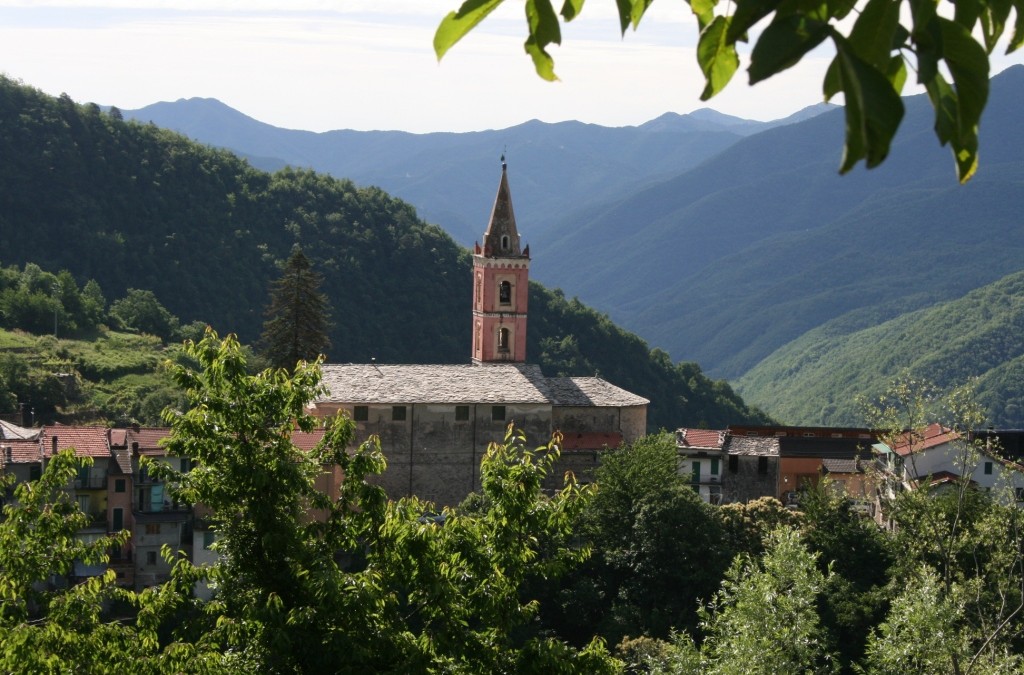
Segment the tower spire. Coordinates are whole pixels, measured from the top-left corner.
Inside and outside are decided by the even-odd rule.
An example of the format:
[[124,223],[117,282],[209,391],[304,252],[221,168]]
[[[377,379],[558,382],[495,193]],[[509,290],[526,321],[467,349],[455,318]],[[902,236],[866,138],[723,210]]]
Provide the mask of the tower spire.
[[479,364],[498,362],[524,363],[525,357],[528,293],[529,249],[522,250],[513,210],[507,174],[507,165],[504,152],[501,157],[502,171],[497,193],[482,246],[475,246],[473,259],[474,279],[472,361]]

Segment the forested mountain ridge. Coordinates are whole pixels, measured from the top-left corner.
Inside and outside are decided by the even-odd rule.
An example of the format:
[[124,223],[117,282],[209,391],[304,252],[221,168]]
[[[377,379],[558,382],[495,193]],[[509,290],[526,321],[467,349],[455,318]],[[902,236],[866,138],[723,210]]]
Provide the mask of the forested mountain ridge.
[[[922,97],[905,98],[907,114],[887,160],[879,168],[837,175],[844,121],[840,110],[747,137],[696,168],[619,201],[593,205],[587,213],[572,215],[554,226],[564,237],[537,251],[537,261],[546,282],[562,286],[678,358],[695,359],[714,375],[735,379],[783,345],[819,325],[855,310],[890,318],[894,307],[903,312],[942,299],[951,299],[1021,268],[1024,257],[1024,231],[1018,226],[1024,192],[1024,134],[1018,115],[1024,104],[1024,66],[1016,66],[994,77],[981,131],[981,166],[969,185],[959,186],[949,170],[949,150],[935,143],[933,111]],[[565,266],[552,265],[570,254],[580,262],[570,282]]]
[[[505,129],[463,133],[436,133],[416,134],[398,131],[335,130],[320,133],[279,128],[256,120],[213,99],[194,98],[153,104],[138,110],[124,110],[125,117],[178,131],[196,140],[242,154],[260,168],[275,170],[287,165],[312,168],[363,185],[375,185],[415,205],[421,218],[440,225],[458,242],[470,246],[483,232],[478,215],[490,207],[494,189],[489,178],[497,156],[504,147],[515,171],[516,208],[527,240],[535,249],[542,248],[552,234],[547,230],[567,213],[592,202],[595,195],[626,195],[642,185],[689,169],[746,136],[789,120],[768,123],[740,119],[705,109],[685,115],[669,113],[636,127],[606,127],[578,122],[546,123],[534,120]],[[797,119],[822,111],[816,106],[791,117]]]
[[1024,428],[1024,294],[1024,270],[955,299],[913,312],[907,312],[886,322],[858,329],[833,321],[793,341],[759,364],[740,380],[737,388],[752,402],[771,406],[772,412],[787,423],[821,425],[853,425],[862,423],[856,400],[859,395],[871,397],[880,394],[893,379],[905,372],[949,388],[978,376],[978,398],[988,408],[990,422],[1000,428]]
[[[322,277],[333,308],[330,360],[356,362],[452,363],[469,360],[471,282],[468,253],[438,227],[420,221],[412,207],[376,188],[366,188],[310,171],[287,169],[268,175],[226,151],[212,149],[155,126],[122,120],[92,104],[78,105],[65,95],[55,99],[9,79],[0,79],[0,264],[34,263],[48,270],[68,269],[78,280],[95,279],[108,297],[120,297],[130,288],[152,290],[164,306],[184,322],[201,320],[252,343],[259,333],[269,283],[295,244],[300,244]],[[528,356],[551,374],[600,375],[653,401],[648,421],[654,427],[723,425],[732,421],[765,419],[747,408],[726,384],[709,381],[695,364],[676,364],[594,311],[535,285],[531,290]],[[486,227],[487,210],[481,211],[479,229]]]

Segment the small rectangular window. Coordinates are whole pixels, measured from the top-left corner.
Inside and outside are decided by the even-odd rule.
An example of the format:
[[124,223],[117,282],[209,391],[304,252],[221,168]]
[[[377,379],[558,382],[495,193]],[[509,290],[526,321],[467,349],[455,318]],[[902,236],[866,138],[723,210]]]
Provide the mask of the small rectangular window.
[[710,475],[719,475],[719,458],[712,458],[710,461]]
[[354,421],[368,421],[368,406],[354,406],[353,413],[353,417]]
[[406,406],[392,406],[392,421],[406,421]]
[[126,479],[115,479],[114,484],[114,489],[115,493],[122,493],[126,492]]
[[455,411],[455,421],[469,421],[469,405],[462,405],[460,406],[456,406]]
[[146,554],[146,561],[149,566],[156,565],[157,561],[157,553],[154,551],[148,551]]
[[730,455],[728,458],[728,464],[730,473],[738,473],[738,455]]
[[1016,501],[1020,502],[1024,500],[1024,488],[1017,487],[1019,488],[1015,488],[1015,493]]
[[124,525],[124,512],[122,508],[114,508],[112,511],[112,520],[111,529],[113,532],[117,532],[123,529]]
[[147,535],[159,535],[161,530],[159,523],[150,523],[146,524],[145,531]]
[[758,474],[768,474],[768,457],[762,456],[758,458]]
[[30,468],[30,481],[38,481],[41,477],[42,470],[39,464],[33,464]]
[[986,461],[984,464],[984,475],[991,475],[993,472],[993,463],[990,461]]
[[504,421],[506,418],[506,406],[492,406],[492,421]]
[[203,534],[203,549],[208,550],[210,549],[215,540],[215,532],[211,530],[206,530]]

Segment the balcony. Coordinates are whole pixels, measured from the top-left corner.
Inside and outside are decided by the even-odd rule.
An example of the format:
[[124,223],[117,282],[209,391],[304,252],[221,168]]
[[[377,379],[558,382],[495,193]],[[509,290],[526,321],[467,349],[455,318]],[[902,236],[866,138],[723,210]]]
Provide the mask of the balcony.
[[91,473],[87,475],[80,475],[74,479],[74,488],[77,490],[103,490],[107,488],[108,475],[104,472],[102,473]]

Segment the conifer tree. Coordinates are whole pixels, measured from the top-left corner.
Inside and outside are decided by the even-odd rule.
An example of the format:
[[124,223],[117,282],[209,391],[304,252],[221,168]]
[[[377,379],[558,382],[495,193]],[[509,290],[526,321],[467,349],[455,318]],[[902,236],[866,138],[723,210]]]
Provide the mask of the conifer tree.
[[327,332],[329,328],[329,305],[327,297],[319,290],[323,278],[314,271],[308,258],[296,247],[284,266],[282,276],[270,285],[270,302],[265,312],[266,318],[261,339],[264,355],[273,366],[293,370],[299,361],[313,361],[331,345]]

